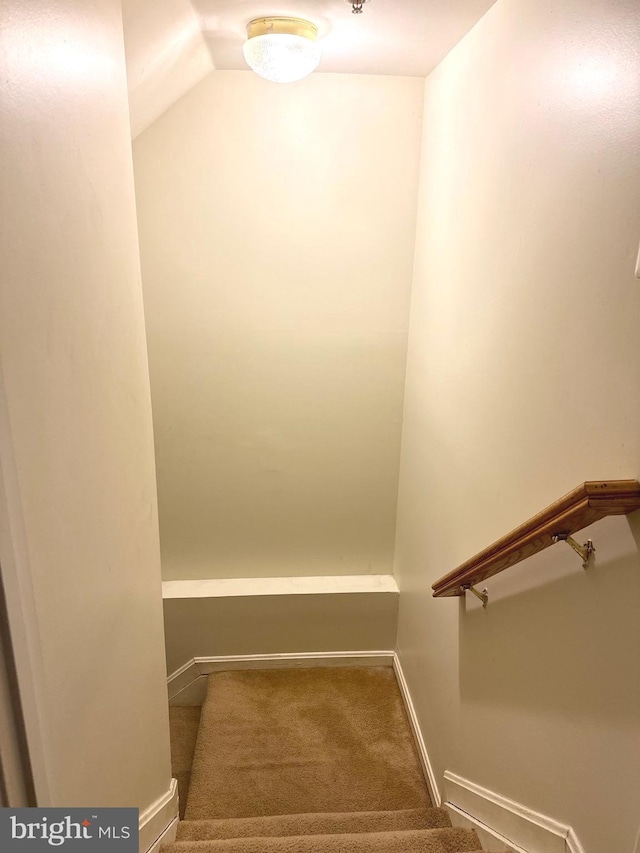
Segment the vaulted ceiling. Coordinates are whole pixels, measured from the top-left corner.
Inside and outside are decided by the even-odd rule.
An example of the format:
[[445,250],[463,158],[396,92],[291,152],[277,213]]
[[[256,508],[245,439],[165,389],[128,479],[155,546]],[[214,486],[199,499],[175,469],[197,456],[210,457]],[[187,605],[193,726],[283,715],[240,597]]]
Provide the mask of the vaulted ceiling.
[[282,15],[306,18],[317,24],[323,45],[323,56],[318,72],[426,76],[493,4],[491,0],[369,0],[360,15],[353,15],[348,0],[123,0],[123,9],[132,127],[132,136],[136,136],[213,69],[246,69],[241,47],[246,37],[246,24],[254,18],[271,15]]

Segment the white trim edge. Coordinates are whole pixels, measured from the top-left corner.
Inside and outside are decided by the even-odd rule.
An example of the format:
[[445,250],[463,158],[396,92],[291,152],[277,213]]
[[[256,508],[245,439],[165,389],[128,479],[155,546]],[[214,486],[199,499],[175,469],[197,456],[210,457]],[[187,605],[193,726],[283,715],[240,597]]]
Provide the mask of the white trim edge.
[[329,667],[342,666],[392,666],[394,652],[389,650],[366,650],[358,651],[304,652],[237,656],[195,657],[194,661],[201,674],[205,675],[217,671],[237,669],[277,668],[306,668],[314,666],[325,666]]
[[152,846],[147,853],[158,853],[164,844],[168,844],[176,840],[177,835],[177,831],[179,820],[177,816],[169,825],[164,832],[156,841]]
[[584,849],[581,844],[574,831],[570,826],[567,836],[566,841],[566,847],[567,853],[584,853]]
[[164,600],[202,598],[262,596],[335,594],[371,594],[386,593],[399,594],[397,583],[392,575],[353,575],[349,576],[307,576],[256,578],[235,578],[162,581],[162,594]]
[[482,850],[504,853],[534,853],[525,850],[483,823],[450,803],[445,803],[444,806],[448,813],[453,826],[468,829],[474,829],[479,839]]
[[394,651],[393,658],[393,667],[406,710],[409,721],[417,746],[420,759],[432,802],[435,807],[440,807],[442,803],[442,798],[421,730],[417,715],[398,655]]
[[516,850],[551,853],[585,853],[572,828],[455,774],[450,771],[444,771],[446,807],[466,818]]
[[356,651],[306,652],[256,655],[195,657],[168,676],[168,691],[170,701],[200,678],[214,672],[247,669],[290,668],[304,668],[314,666],[393,666],[394,652],[390,650],[364,650]]
[[195,659],[192,658],[179,668],[168,676],[167,682],[169,699],[175,697],[178,693],[198,679],[201,674],[196,664]]
[[179,810],[177,780],[173,778],[167,791],[144,811],[139,817],[139,847],[140,853],[150,853],[160,847],[158,843],[162,838],[162,844],[172,840],[170,836],[173,824],[177,824]]

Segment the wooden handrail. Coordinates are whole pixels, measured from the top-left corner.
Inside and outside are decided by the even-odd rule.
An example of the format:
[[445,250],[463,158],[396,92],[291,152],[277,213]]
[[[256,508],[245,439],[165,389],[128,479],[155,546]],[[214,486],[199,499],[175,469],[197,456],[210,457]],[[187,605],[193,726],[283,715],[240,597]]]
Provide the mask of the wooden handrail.
[[557,536],[569,536],[606,516],[627,514],[640,508],[640,483],[635,480],[611,480],[607,481],[590,481],[584,483],[472,558],[463,563],[433,584],[433,597],[462,596],[465,590],[554,544]]

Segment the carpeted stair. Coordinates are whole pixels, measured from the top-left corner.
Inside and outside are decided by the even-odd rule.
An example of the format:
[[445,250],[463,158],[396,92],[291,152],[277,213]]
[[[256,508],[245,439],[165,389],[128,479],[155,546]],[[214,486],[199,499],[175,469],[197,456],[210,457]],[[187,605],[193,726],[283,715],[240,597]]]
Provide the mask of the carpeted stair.
[[211,674],[199,723],[190,775],[184,761],[191,751],[198,714],[184,709],[171,709],[173,755],[180,757],[181,797],[188,783],[184,820],[179,823],[176,841],[163,847],[162,853],[404,853],[471,853],[481,848],[475,832],[452,827],[446,810],[432,807],[394,674],[390,668],[326,668],[234,671]]

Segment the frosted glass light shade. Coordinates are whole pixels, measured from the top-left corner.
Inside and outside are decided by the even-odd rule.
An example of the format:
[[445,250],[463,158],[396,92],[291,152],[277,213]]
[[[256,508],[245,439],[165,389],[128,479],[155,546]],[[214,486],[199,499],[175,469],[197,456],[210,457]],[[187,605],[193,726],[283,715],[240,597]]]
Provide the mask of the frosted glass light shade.
[[318,66],[321,56],[321,48],[315,39],[317,30],[314,25],[294,19],[264,19],[250,23],[248,29],[249,37],[243,47],[244,57],[250,68],[263,78],[278,83],[292,82],[302,79],[312,73]]

